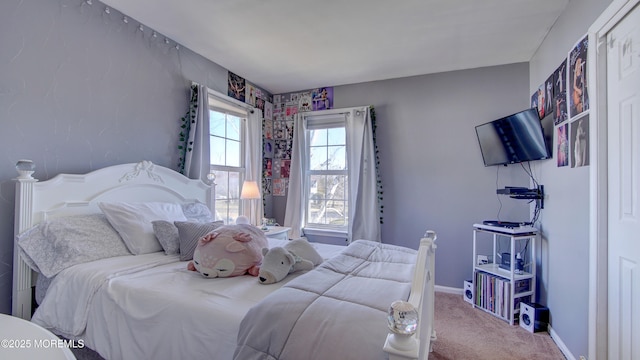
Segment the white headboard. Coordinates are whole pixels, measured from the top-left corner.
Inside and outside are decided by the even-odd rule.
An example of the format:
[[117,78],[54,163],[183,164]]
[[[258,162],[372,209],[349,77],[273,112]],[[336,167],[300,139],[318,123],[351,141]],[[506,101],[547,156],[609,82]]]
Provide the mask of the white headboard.
[[[14,236],[47,219],[62,216],[100,212],[97,202],[114,201],[143,202],[156,201],[181,203],[193,201],[199,201],[206,204],[214,212],[215,183],[207,184],[200,180],[190,179],[171,169],[156,165],[149,161],[111,166],[85,174],[60,174],[49,180],[40,182],[29,174],[21,174],[16,180],[15,215]],[[21,257],[16,243],[14,243],[13,284],[12,315],[27,319],[31,318],[32,288],[35,279],[31,270]]]

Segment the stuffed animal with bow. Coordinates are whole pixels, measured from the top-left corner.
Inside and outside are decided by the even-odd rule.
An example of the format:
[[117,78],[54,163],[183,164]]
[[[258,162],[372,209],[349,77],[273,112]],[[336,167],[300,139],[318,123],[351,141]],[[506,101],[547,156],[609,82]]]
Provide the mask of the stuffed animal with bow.
[[259,266],[263,258],[262,249],[268,246],[268,240],[262,231],[254,226],[242,224],[240,225],[225,225],[206,235],[199,240],[194,253],[193,260],[188,265],[189,270],[196,271],[209,278],[238,276],[246,274],[257,276],[259,271]]

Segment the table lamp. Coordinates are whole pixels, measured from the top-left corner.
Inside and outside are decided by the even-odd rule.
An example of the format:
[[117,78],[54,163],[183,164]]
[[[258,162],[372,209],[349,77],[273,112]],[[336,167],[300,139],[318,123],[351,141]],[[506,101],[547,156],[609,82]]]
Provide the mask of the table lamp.
[[240,199],[245,200],[250,200],[250,224],[255,225],[253,219],[254,221],[253,214],[253,205],[252,200],[256,200],[261,198],[258,186],[256,181],[244,181],[240,195]]

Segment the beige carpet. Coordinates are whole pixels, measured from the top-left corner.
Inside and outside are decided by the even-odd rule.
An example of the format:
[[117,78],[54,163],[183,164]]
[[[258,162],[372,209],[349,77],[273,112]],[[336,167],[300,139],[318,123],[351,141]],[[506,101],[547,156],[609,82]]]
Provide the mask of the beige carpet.
[[435,327],[437,338],[433,346],[433,352],[429,354],[428,360],[480,360],[484,359],[491,360],[509,359],[547,360],[566,359],[547,332],[531,333],[517,325],[512,325],[479,309],[475,309],[468,303],[464,301],[461,295],[436,292],[435,301]]

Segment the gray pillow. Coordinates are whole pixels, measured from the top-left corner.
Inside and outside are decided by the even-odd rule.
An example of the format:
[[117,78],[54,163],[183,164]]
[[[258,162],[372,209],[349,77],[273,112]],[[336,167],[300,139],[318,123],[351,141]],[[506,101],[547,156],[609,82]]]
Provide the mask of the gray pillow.
[[105,215],[101,214],[89,214],[64,217],[43,222],[18,235],[18,245],[24,259],[31,268],[49,278],[54,276],[61,271],[73,265],[115,256],[131,255],[119,234],[110,224]]
[[[152,223],[154,233],[160,244],[167,255],[180,253],[180,246],[178,230],[173,221],[159,220],[154,220]],[[181,206],[184,214],[187,220],[191,222],[206,223],[213,222],[214,220],[211,212],[205,204],[197,202],[183,203]]]
[[223,225],[223,221],[218,221],[206,223],[175,221],[174,223],[178,230],[179,236],[180,260],[183,261],[193,260],[193,255],[199,239]]
[[172,222],[164,220],[156,220],[152,222],[154,233],[161,245],[163,249],[167,255],[176,254],[180,253],[180,249],[178,228]]

